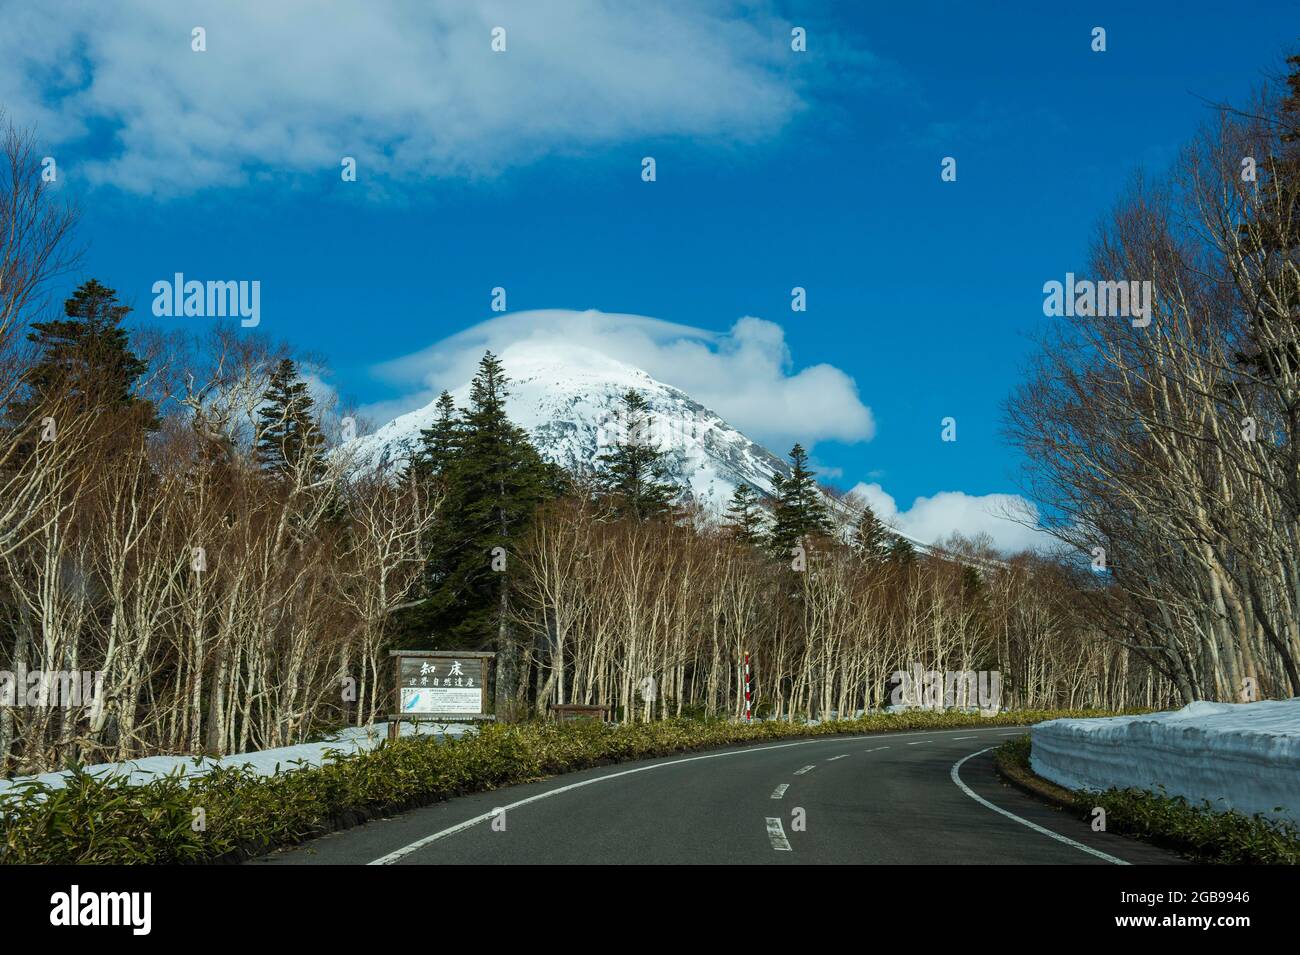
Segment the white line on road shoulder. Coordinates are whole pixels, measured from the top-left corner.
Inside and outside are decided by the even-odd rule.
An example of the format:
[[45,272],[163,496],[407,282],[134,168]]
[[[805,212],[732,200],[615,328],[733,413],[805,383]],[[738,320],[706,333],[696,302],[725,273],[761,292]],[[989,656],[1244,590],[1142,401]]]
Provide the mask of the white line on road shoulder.
[[962,765],[970,759],[990,751],[994,747],[989,747],[961,758],[951,767],[950,776],[953,781],[965,794],[986,807],[1035,831],[1116,865],[1131,865],[1128,862],[1049,830],[991,803],[976,793],[961,780],[959,771]]
[[784,795],[790,784],[780,784],[774,790],[770,798],[775,799],[781,799]]
[[805,774],[815,768],[815,764],[811,765],[807,765],[798,770],[795,771],[794,775],[801,775]]
[[781,818],[777,817],[766,817],[766,829],[774,851],[792,851],[784,830]]

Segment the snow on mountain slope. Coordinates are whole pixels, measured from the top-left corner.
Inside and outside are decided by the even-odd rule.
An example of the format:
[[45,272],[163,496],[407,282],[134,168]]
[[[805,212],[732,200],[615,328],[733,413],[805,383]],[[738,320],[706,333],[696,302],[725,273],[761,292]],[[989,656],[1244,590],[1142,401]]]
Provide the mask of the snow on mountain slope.
[[[507,406],[512,421],[526,429],[542,456],[578,474],[590,473],[600,452],[620,437],[619,400],[628,390],[636,390],[649,403],[651,420],[648,438],[666,452],[670,478],[690,498],[715,515],[723,513],[737,485],[747,482],[763,494],[772,494],[774,475],[789,473],[785,462],[735,429],[716,414],[676,388],[653,379],[643,371],[588,348],[527,342],[507,348],[500,357],[510,382]],[[356,438],[344,448],[361,468],[394,467],[407,460],[419,441],[420,431],[434,422],[435,410],[433,404],[398,417],[372,434]],[[468,403],[469,383],[452,392],[459,408]]]

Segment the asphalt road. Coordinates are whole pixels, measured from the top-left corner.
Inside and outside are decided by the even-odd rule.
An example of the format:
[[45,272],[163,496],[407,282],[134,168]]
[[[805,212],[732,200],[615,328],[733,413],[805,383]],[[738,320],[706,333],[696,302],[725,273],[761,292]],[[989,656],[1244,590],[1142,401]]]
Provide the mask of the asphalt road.
[[1004,784],[995,774],[988,749],[1023,731],[1001,728],[880,734],[792,741],[614,765],[452,800],[332,834],[250,864],[620,864],[1069,864],[1073,865],[1180,864],[1180,857],[1121,836],[1102,833]]

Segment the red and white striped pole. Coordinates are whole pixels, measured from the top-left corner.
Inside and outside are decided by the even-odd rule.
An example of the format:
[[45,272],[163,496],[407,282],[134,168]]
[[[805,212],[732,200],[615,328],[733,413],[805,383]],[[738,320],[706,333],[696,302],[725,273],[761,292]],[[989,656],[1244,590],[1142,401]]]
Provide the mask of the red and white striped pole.
[[747,723],[752,721],[752,680],[749,651],[744,653],[744,718]]

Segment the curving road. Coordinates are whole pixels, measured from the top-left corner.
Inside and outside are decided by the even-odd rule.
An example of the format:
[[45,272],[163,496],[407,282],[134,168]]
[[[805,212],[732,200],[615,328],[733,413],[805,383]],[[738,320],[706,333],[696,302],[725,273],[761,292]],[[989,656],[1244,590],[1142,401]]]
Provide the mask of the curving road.
[[987,749],[1025,731],[998,727],[935,732],[873,734],[791,741],[608,766],[452,800],[326,836],[290,850],[258,859],[252,864],[536,864],[540,863],[755,864],[1181,864],[1180,857],[1120,836],[1093,832],[1091,827],[1009,788],[995,775]]

